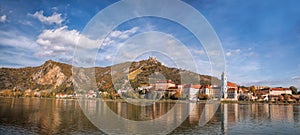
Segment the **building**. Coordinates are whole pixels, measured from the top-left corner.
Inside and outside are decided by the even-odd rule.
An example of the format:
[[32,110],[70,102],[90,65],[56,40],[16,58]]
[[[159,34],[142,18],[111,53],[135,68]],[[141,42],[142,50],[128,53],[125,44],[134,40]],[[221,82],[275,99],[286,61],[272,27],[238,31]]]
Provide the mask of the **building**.
[[270,87],[267,86],[255,86],[253,87],[257,90],[260,90],[265,89]]
[[200,91],[199,92],[200,94],[204,94],[210,96],[212,93],[211,86],[209,85],[204,85],[200,87]]
[[176,87],[176,84],[171,80],[167,80],[163,81],[158,81],[154,84],[151,84],[155,90],[165,90],[171,87]]
[[238,91],[239,100],[248,100],[253,99],[253,92],[250,92],[248,88],[244,87],[240,87],[239,86]]
[[189,84],[184,86],[184,90],[183,90],[185,94],[186,94],[188,99],[192,101],[197,101],[198,99],[199,89],[200,91],[201,85],[195,85]]
[[230,82],[227,81],[227,78],[225,73],[223,72],[221,76],[221,84],[220,89],[223,94],[223,99],[227,99],[238,100],[238,85],[234,83]]
[[75,96],[71,94],[64,94],[58,93],[57,95],[56,93],[56,98],[71,98]]
[[227,94],[227,98],[229,98],[237,100],[238,99],[237,95],[238,97],[238,92],[237,94],[238,90],[238,85],[234,83],[230,82],[227,82],[227,89],[228,87]]
[[32,91],[31,89],[26,89],[24,92],[24,96],[26,97],[30,97],[32,94],[33,96]]
[[283,94],[292,94],[292,91],[288,88],[277,87],[275,88],[269,88],[269,95],[273,96],[277,96]]
[[223,94],[224,99],[226,99],[228,97],[227,90],[228,90],[227,85],[227,78],[225,73],[223,72],[221,76],[221,91]]
[[175,94],[177,92],[179,92],[181,95],[182,89],[178,88],[178,86],[174,87],[169,87],[165,90],[165,94],[170,95],[168,96]]
[[249,89],[245,87],[239,87],[238,89],[238,93],[241,94],[246,94],[250,93]]
[[207,95],[209,99],[210,98],[219,98],[220,96],[220,87],[216,85],[203,85],[205,86],[201,86],[200,89],[199,93],[205,95]]
[[154,86],[140,86],[142,87],[138,87],[138,90],[149,90]]

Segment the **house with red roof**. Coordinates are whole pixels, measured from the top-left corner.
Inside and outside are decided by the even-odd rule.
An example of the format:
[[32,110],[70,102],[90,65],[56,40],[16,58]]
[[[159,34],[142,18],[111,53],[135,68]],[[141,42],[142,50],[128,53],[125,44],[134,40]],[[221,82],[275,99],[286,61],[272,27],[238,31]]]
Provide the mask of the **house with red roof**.
[[277,87],[275,88],[269,88],[269,95],[276,96],[284,94],[292,94],[292,91],[288,88]]
[[238,85],[234,83],[230,82],[227,82],[227,89],[228,87],[227,91],[228,95],[227,98],[232,99],[233,99],[237,100],[238,94]]
[[186,94],[188,99],[192,101],[197,101],[198,99],[199,89],[200,91],[201,85],[197,85],[189,84],[187,86],[186,84],[183,88],[184,93]]

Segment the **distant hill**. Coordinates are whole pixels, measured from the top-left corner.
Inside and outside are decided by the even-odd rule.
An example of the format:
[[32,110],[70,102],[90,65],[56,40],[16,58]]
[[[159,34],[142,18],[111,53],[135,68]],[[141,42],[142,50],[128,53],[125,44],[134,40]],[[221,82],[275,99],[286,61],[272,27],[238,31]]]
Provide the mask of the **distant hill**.
[[[98,90],[105,91],[114,91],[114,86],[118,88],[124,87],[129,84],[134,88],[136,88],[140,86],[149,85],[149,79],[153,78],[153,76],[160,75],[164,77],[163,79],[170,80],[174,81],[177,84],[185,84],[185,82],[181,82],[181,75],[187,76],[189,80],[194,80],[190,83],[203,85],[210,84],[211,79],[219,80],[215,77],[213,77],[206,75],[202,75],[189,71],[181,69],[167,67],[163,65],[155,59],[149,58],[149,59],[136,62],[127,62],[106,67],[95,67],[95,74]],[[23,91],[28,89],[35,90],[52,90],[53,92],[68,93],[73,93],[72,70],[72,66],[67,64],[56,62],[51,60],[47,60],[43,65],[35,67],[17,68],[0,68],[0,90],[18,90]],[[124,71],[125,73],[129,73],[128,77],[130,80],[129,82],[123,81],[123,77],[121,72],[113,73],[113,77],[116,81],[113,85],[112,80],[111,72],[112,68],[115,71]]]

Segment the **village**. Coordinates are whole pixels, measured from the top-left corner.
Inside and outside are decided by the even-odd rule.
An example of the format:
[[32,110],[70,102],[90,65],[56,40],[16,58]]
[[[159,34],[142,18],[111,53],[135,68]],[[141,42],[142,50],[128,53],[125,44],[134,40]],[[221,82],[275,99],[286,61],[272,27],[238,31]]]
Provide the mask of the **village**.
[[[239,86],[236,84],[228,81],[226,76],[224,72],[221,76],[221,80],[220,85],[195,85],[191,84],[179,85],[175,84],[173,81],[169,80],[161,81],[157,81],[156,83],[150,84],[150,86],[139,87],[138,89],[140,98],[157,99],[176,99],[174,100],[186,99],[192,101],[206,100],[210,99],[212,100],[233,101],[258,101],[281,102],[288,102],[290,103],[295,102],[299,102],[299,97],[298,93],[293,93],[290,88],[274,87],[274,88],[266,86],[253,86],[249,87]],[[123,98],[138,98],[138,95],[130,94],[125,90],[118,90],[118,94]],[[147,94],[144,93],[151,93]]]
[[169,100],[167,99],[176,100],[187,100],[191,101],[208,100],[234,101],[247,101],[270,102],[275,103],[279,102],[298,103],[300,97],[298,93],[293,93],[290,88],[277,87],[259,86],[251,86],[249,87],[239,86],[236,84],[228,81],[224,72],[221,76],[221,80],[220,85],[200,85],[186,84],[180,85],[176,84],[171,80],[167,80],[157,81],[147,86],[138,87],[138,90],[129,89],[131,90],[117,90],[117,93],[113,94],[106,92],[96,92],[91,90],[84,94],[56,94],[56,98],[67,98],[78,97],[95,98],[99,97],[107,99],[118,99],[122,98],[127,99],[140,99],[163,100]]
[[11,92],[5,91],[1,91],[0,96],[19,97],[46,97],[62,99],[71,98],[91,98],[116,99],[138,99],[161,100],[187,100],[191,101],[210,100],[217,100],[233,102],[238,101],[249,101],[268,102],[275,103],[279,102],[292,103],[299,103],[300,95],[297,93],[293,92],[291,88],[276,87],[260,86],[253,86],[247,87],[243,86],[239,86],[235,83],[227,81],[226,73],[222,73],[219,85],[204,85],[182,84],[176,84],[171,80],[160,80],[150,84],[151,85],[138,87],[137,89],[119,89],[113,93],[105,92],[107,91],[90,90],[83,92],[56,93],[49,90],[42,90],[38,91],[26,90],[23,92],[15,90]]

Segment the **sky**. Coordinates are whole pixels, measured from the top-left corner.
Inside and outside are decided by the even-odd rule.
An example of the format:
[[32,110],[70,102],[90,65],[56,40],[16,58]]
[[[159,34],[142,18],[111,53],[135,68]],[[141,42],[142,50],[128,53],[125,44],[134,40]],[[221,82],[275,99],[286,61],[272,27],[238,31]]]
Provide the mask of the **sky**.
[[[223,48],[226,64],[226,71],[229,81],[236,82],[237,84],[246,86],[255,85],[278,87],[278,86],[287,87],[293,85],[300,89],[300,61],[299,57],[300,47],[300,10],[299,6],[300,2],[296,0],[253,0],[249,1],[235,0],[229,0],[225,1],[217,0],[183,0],[203,15],[217,34]],[[82,0],[70,1],[32,1],[4,0],[0,2],[0,67],[16,67],[37,66],[42,64],[48,59],[71,64],[76,44],[78,39],[83,37],[86,41],[98,43],[82,33],[86,26],[97,13],[109,6],[118,1],[109,0],[92,0],[88,2]],[[139,17],[127,21],[114,28],[102,43],[102,45],[98,50],[96,66],[107,66],[111,65],[113,60],[120,48],[124,47],[124,43],[130,39],[150,31],[157,31],[165,33],[171,37],[166,44],[171,43],[180,43],[186,47],[190,52],[197,66],[197,72],[203,74],[211,75],[211,66],[208,58],[207,53],[202,45],[189,30],[177,23],[164,18],[152,17]],[[137,55],[135,60],[145,59],[150,56],[156,56],[164,64],[168,66],[174,66],[174,62],[164,54],[160,54],[156,52],[148,52]],[[157,44],[159,40],[147,41],[147,44]],[[141,40],[136,43],[143,43]],[[119,12],[121,15],[126,13]],[[169,6],[175,6],[170,3]],[[161,36],[167,39],[168,37]]]

